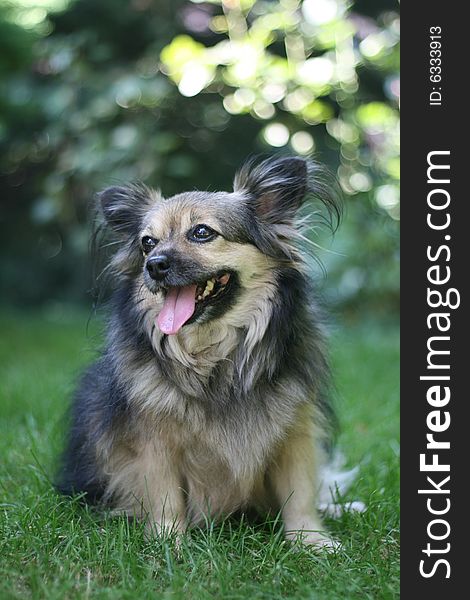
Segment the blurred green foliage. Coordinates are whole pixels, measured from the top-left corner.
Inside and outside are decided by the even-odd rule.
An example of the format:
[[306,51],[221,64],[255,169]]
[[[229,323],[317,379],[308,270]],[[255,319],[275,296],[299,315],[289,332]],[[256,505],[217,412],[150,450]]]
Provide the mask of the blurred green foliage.
[[[329,274],[327,293],[343,307],[397,311],[398,302],[398,164],[399,28],[398,5],[394,0],[215,0],[204,2],[195,0],[0,0],[0,244],[1,248],[0,281],[3,300],[20,304],[84,300],[91,283],[88,250],[90,211],[95,193],[109,184],[138,179],[162,189],[167,195],[186,189],[229,189],[235,168],[250,154],[278,152],[314,155],[336,172],[346,199],[346,217],[332,247],[335,252],[319,252]],[[320,244],[331,245],[321,235]]]

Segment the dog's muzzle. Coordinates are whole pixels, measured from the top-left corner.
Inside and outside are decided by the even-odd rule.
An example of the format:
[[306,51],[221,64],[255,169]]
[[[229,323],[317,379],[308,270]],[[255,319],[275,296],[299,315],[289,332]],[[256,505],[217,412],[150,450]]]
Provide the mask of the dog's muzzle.
[[161,281],[168,273],[170,269],[170,263],[169,259],[167,255],[162,254],[148,259],[146,264],[146,268],[151,278],[156,281]]

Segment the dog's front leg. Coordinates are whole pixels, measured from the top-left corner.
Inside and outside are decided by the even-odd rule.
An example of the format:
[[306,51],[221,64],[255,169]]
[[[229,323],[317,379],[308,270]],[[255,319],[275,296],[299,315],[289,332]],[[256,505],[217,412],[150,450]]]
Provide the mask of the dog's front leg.
[[150,534],[164,535],[168,533],[183,533],[186,526],[186,510],[184,494],[180,477],[179,462],[176,456],[166,448],[155,445],[150,459],[152,463],[145,481],[144,500],[144,508],[147,518],[147,528]]
[[125,513],[132,516],[141,516],[145,518],[148,534],[159,535],[171,532],[181,533],[185,529],[186,513],[185,501],[180,474],[178,455],[159,440],[150,442],[140,443],[140,451],[136,454],[130,454],[127,447],[116,447],[111,455],[111,460],[108,466],[110,476],[107,491],[107,496],[112,498],[116,513]]
[[303,543],[330,547],[336,545],[326,534],[316,508],[317,473],[319,459],[316,448],[318,444],[315,438],[315,427],[310,427],[307,420],[291,431],[278,453],[274,464],[269,474],[271,484],[282,512],[286,538],[291,540],[300,539]]

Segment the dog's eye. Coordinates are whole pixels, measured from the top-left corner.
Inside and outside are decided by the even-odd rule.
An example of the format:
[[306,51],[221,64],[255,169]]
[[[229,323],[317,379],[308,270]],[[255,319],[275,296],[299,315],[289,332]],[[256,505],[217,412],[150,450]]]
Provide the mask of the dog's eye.
[[157,243],[157,240],[148,236],[144,236],[141,241],[142,248],[144,253],[147,254],[151,252],[155,247]]
[[210,241],[217,237],[218,233],[209,227],[209,226],[202,224],[197,225],[190,231],[188,236],[191,241],[202,242]]

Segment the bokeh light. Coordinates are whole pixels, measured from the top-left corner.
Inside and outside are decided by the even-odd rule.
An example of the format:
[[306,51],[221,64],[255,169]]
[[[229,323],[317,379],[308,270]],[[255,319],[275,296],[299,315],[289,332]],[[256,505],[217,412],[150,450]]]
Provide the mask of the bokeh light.
[[263,132],[263,136],[265,140],[270,146],[275,147],[280,147],[284,146],[288,143],[290,135],[288,128],[284,125],[280,123],[272,123],[265,128]]
[[[25,227],[20,209],[24,205],[44,255],[65,265],[83,261],[86,248],[86,215],[91,199],[99,188],[120,181],[142,179],[169,194],[189,188],[227,189],[237,166],[248,156],[259,153],[293,153],[325,162],[341,184],[347,211],[340,235],[346,247],[343,259],[323,255],[331,280],[338,283],[339,296],[350,301],[383,288],[396,301],[398,297],[397,258],[400,166],[399,159],[399,6],[380,9],[374,3],[349,0],[175,0],[169,11],[167,0],[73,0],[0,0],[2,99],[0,119],[1,171],[15,195],[4,190],[13,224],[3,235],[4,254],[10,262],[0,273],[16,273],[15,243],[8,230]],[[1,286],[27,298],[39,288],[46,271],[37,268],[37,283],[26,288],[17,278]],[[351,281],[366,282],[355,288]]]

